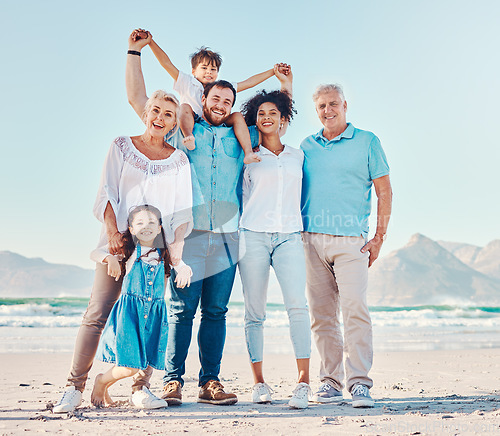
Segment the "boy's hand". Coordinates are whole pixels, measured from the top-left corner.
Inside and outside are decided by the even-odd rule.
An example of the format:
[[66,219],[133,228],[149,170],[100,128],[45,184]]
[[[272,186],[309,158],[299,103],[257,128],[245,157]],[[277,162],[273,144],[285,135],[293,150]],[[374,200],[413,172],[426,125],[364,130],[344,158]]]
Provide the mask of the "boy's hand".
[[[274,67],[274,73],[276,77],[277,77],[281,84],[281,91],[286,92],[291,96],[292,92],[293,75],[292,73],[291,66],[287,64],[276,64]],[[286,74],[284,73],[286,70]]]
[[175,282],[177,287],[180,288],[189,287],[191,282],[191,278],[193,274],[191,268],[187,265],[183,265],[182,267],[176,268],[177,276],[176,274]]
[[279,63],[274,65],[274,73],[280,82],[286,81],[290,81],[291,82],[293,78],[293,76],[290,65],[283,63]]
[[290,67],[288,64],[284,63],[280,63],[276,65],[278,65],[278,69],[279,73],[286,75],[288,75],[290,71]]
[[128,39],[129,45],[130,50],[140,51],[143,47],[151,43],[152,39],[151,33],[143,29],[135,29],[131,34]]
[[117,260],[115,256],[111,255],[108,255],[104,260],[104,262],[108,264],[108,272],[107,270],[108,275],[116,279],[114,281],[118,281],[120,277],[121,273],[121,269],[119,261]]

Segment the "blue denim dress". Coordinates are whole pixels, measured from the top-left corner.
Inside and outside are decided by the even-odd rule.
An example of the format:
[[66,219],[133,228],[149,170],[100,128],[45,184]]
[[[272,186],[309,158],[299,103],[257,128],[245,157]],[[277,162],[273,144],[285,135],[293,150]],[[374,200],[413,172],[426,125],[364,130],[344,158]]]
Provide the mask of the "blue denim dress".
[[165,355],[167,343],[168,331],[167,309],[164,297],[165,287],[164,263],[162,262],[155,266],[148,264],[140,259],[141,253],[141,246],[137,244],[137,258],[132,268],[123,280],[121,296],[112,309],[102,334],[97,353],[98,358],[105,362],[114,363],[118,366],[143,369],[149,366],[159,370],[165,370]]

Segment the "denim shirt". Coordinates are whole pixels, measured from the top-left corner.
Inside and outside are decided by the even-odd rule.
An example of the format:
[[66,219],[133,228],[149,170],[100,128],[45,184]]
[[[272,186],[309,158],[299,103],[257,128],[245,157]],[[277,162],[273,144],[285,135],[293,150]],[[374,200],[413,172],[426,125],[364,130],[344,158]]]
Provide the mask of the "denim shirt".
[[[186,153],[189,159],[191,167],[193,194],[193,209],[194,229],[219,233],[237,232],[241,206],[241,198],[242,176],[244,153],[234,134],[233,128],[224,125],[218,126],[211,125],[202,118],[197,116],[193,131],[196,146],[194,150],[188,150],[182,143],[182,138],[180,134],[176,139],[176,147]],[[258,145],[258,132],[254,125],[249,128],[253,147]]]

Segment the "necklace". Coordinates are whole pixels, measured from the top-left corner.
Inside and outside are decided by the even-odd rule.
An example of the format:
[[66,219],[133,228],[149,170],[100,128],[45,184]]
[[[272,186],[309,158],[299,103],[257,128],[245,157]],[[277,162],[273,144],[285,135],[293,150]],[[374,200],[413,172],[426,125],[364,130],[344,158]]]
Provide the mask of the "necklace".
[[[142,135],[141,134],[141,138],[140,136],[142,142],[147,148],[155,150],[154,149],[152,145],[151,145],[146,141]],[[162,148],[166,148],[167,145],[164,139],[163,138],[162,147]]]
[[281,148],[276,150],[273,150],[267,147],[264,148],[266,148],[274,154],[277,155],[283,151],[284,149],[284,145],[281,145]]

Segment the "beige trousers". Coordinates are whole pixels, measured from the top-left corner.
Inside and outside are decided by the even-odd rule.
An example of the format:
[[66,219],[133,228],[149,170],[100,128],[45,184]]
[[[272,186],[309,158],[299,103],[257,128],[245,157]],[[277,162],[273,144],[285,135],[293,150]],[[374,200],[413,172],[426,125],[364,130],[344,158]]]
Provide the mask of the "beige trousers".
[[[93,286],[89,303],[77,336],[71,369],[68,378],[67,386],[74,386],[79,390],[83,392],[97,349],[100,337],[110,312],[121,292],[122,278],[118,281],[108,275],[106,265],[96,264],[96,268]],[[134,383],[132,387],[134,391],[140,389],[144,386],[149,387],[149,381],[153,371],[150,366],[143,371],[139,371],[134,378]]]
[[[343,355],[345,351],[346,386],[349,392],[354,385],[360,383],[372,388],[373,382],[368,376],[373,360],[372,327],[367,301],[368,263],[369,253],[361,253],[360,250],[366,242],[363,237],[349,237],[303,232],[306,262],[307,292],[311,318],[311,328],[321,360],[320,373],[321,381],[329,384],[339,390],[343,389],[344,374]],[[342,335],[339,317],[341,308],[344,325],[344,339]]]

